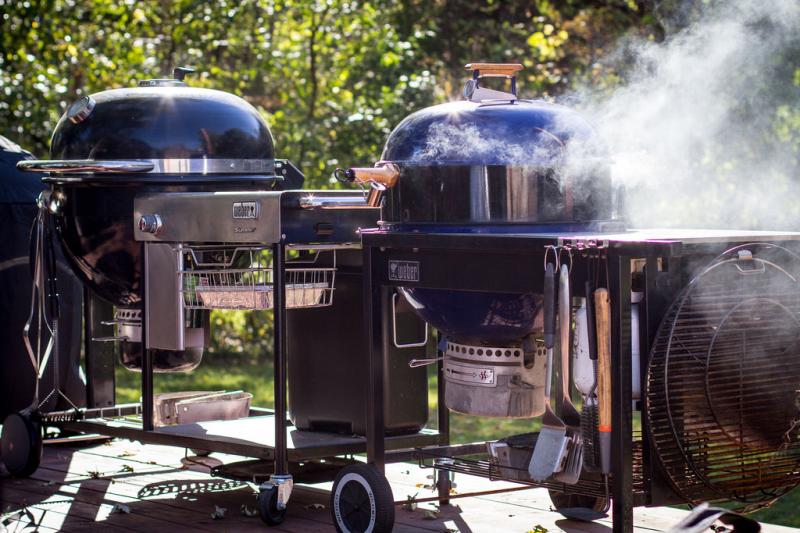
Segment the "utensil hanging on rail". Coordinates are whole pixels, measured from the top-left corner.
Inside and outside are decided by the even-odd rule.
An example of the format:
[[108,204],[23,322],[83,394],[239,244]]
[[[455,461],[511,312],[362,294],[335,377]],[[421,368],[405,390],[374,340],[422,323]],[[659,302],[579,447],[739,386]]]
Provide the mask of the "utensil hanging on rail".
[[545,389],[545,412],[542,418],[542,427],[535,446],[528,469],[533,480],[542,481],[546,479],[559,469],[567,445],[566,426],[562,420],[553,412],[550,401],[551,387],[553,375],[553,352],[555,337],[555,268],[553,263],[547,263],[545,267],[544,288],[544,337],[546,352],[547,365]]
[[570,267],[563,263],[560,267],[559,292],[559,305],[558,309],[560,342],[562,395],[560,415],[562,420],[567,426],[567,436],[569,440],[566,457],[562,471],[555,474],[554,478],[568,484],[574,484],[578,482],[581,472],[583,460],[583,447],[581,427],[581,417],[571,400],[571,384],[569,367],[570,359],[570,341],[572,320],[571,309],[571,298],[569,280]]
[[[599,466],[599,450],[597,382],[598,367],[597,360],[596,324],[593,299],[594,287],[592,281],[587,280],[585,284],[586,297],[577,313],[576,323],[582,326],[580,329],[580,336],[578,343],[585,342],[585,352],[584,357],[587,361],[591,375],[591,384],[584,394],[581,415],[581,420],[584,442],[584,467],[594,472]],[[583,351],[579,348],[579,353]]]
[[596,313],[597,352],[598,369],[597,393],[599,408],[598,426],[600,450],[600,461],[602,473],[609,474],[611,469],[611,404],[611,351],[610,306],[609,290],[605,288],[598,288],[594,294]]

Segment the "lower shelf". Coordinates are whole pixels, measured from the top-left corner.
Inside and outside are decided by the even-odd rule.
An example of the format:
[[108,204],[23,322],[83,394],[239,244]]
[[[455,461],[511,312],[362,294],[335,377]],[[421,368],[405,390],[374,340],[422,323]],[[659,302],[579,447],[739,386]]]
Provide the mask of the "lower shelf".
[[[127,419],[94,419],[66,422],[58,425],[70,430],[96,433],[115,437],[132,439],[147,443],[186,447],[263,459],[274,459],[275,423],[273,415],[261,415],[234,420],[202,422],[160,427],[152,431],[143,431],[139,421]],[[289,461],[299,461],[366,452],[366,439],[361,436],[351,436],[325,432],[305,431],[287,427],[287,453]],[[387,436],[385,442],[386,450],[393,450],[428,446],[439,444],[441,435],[435,430],[423,429],[422,431],[406,435]]]

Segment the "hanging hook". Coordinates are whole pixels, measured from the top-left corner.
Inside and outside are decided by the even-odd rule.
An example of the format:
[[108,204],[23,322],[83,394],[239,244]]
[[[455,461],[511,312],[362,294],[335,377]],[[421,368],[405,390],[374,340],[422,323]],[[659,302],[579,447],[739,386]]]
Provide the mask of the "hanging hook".
[[569,261],[569,272],[571,276],[573,268],[573,258],[572,247],[568,245],[560,246],[558,257],[559,266],[562,262],[561,257],[564,251],[566,251],[568,255]]
[[546,245],[545,248],[544,260],[543,265],[544,269],[546,269],[548,261],[548,254],[552,251],[554,257],[555,263],[555,271],[557,272],[560,266],[559,261],[558,251],[558,247],[553,245]]

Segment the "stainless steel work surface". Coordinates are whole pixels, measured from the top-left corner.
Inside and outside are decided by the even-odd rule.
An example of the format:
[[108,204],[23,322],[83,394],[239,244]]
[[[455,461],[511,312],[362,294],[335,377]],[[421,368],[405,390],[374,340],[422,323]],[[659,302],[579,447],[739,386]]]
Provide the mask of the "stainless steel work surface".
[[[281,237],[281,191],[262,191],[252,192],[236,191],[232,192],[193,192],[145,194],[135,197],[133,222],[135,238],[140,241],[182,242],[212,242],[269,244],[279,242]],[[140,224],[142,217],[151,218],[151,224]]]
[[686,244],[698,244],[710,242],[750,242],[800,240],[800,232],[737,230],[696,229],[660,229],[634,229],[624,232],[607,233],[593,232],[585,232],[544,234],[540,236],[558,238],[562,245],[573,241],[620,242],[630,243],[645,242],[678,242]]

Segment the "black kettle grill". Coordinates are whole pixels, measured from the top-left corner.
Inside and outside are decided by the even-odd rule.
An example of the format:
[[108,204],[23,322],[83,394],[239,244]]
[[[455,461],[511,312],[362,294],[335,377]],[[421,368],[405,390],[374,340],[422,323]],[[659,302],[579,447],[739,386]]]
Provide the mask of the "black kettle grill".
[[[240,98],[224,92],[187,86],[183,79],[192,69],[176,68],[173,79],[143,80],[137,87],[109,90],[80,98],[72,104],[54,129],[50,160],[32,160],[19,163],[22,170],[48,172],[44,180],[51,187],[50,207],[65,253],[78,278],[97,295],[118,307],[114,316],[118,331],[110,340],[120,340],[120,361],[126,368],[139,371],[142,365],[141,318],[143,247],[133,236],[134,197],[141,193],[166,191],[179,192],[301,188],[304,177],[289,161],[275,160],[272,136],[267,125],[256,109]],[[200,363],[208,337],[208,311],[191,311],[186,315],[186,350],[155,350],[154,367],[157,372],[191,371]]]

